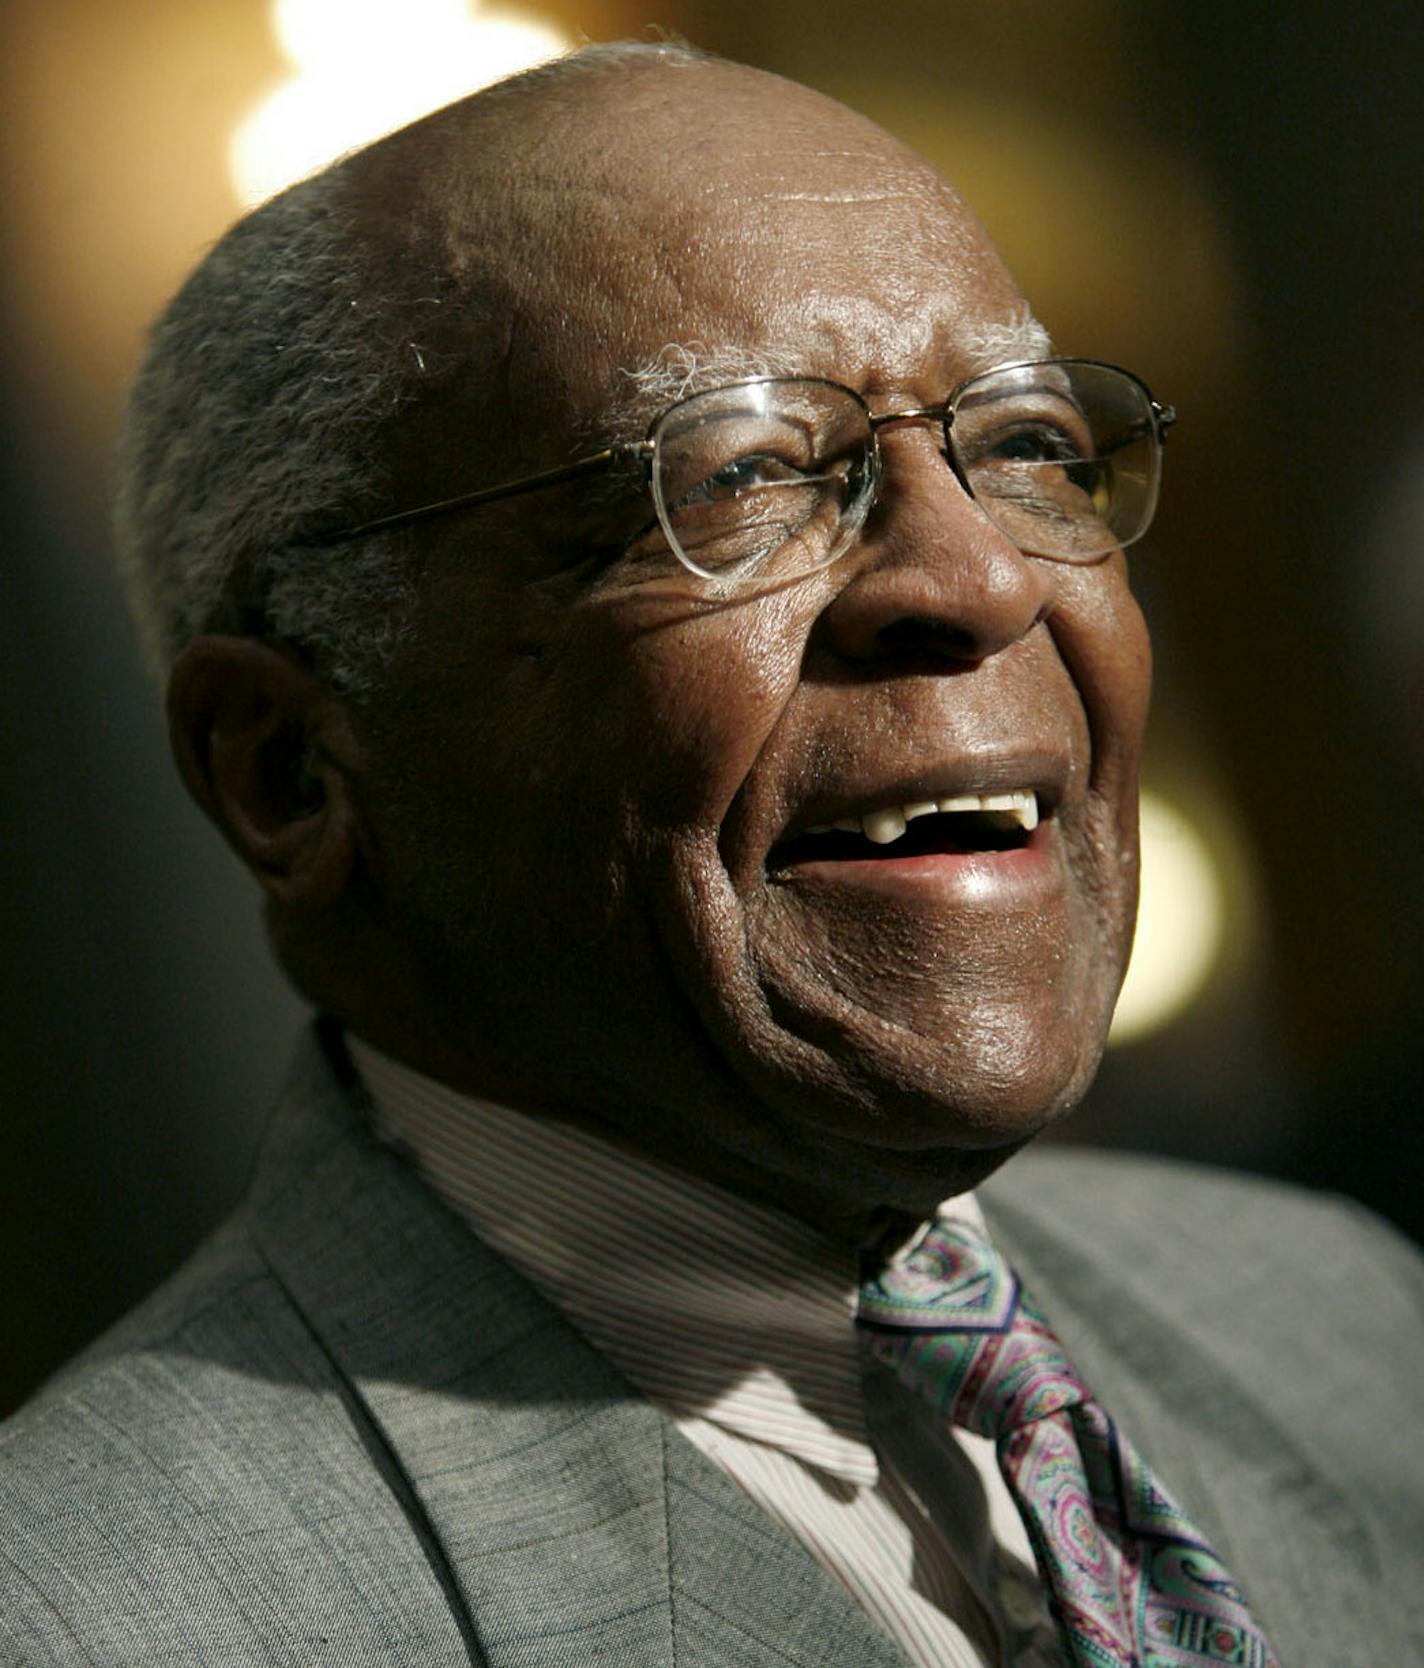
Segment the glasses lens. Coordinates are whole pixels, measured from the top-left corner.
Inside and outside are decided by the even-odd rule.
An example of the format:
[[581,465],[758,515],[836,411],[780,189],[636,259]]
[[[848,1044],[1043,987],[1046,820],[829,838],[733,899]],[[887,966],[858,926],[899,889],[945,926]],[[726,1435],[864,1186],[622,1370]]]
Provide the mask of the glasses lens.
[[852,392],[817,380],[774,380],[750,382],[694,396],[667,411],[655,427],[652,487],[660,528],[674,555],[696,573],[716,580],[775,584],[826,565],[846,549],[862,525],[874,494],[871,431],[865,407]]
[[996,369],[963,385],[954,404],[949,443],[978,504],[1002,532],[1024,552],[1066,561],[1091,561],[1142,536],[1155,510],[1160,468],[1160,442],[1147,390],[1125,371],[1084,361],[1065,360]]

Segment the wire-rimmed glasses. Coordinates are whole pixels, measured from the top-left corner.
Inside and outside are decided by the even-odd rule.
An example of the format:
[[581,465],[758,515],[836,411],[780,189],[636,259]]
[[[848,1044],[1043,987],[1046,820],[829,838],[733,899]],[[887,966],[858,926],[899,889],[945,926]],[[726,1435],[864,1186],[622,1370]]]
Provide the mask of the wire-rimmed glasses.
[[537,490],[620,465],[642,469],[656,518],[630,541],[626,555],[641,565],[670,557],[720,590],[789,581],[832,563],[855,542],[878,496],[883,472],[879,433],[891,424],[924,423],[940,428],[944,459],[966,492],[993,524],[1025,554],[1068,563],[1091,563],[1143,536],[1152,520],[1159,488],[1162,441],[1175,416],[1132,373],[1099,361],[1063,358],[1002,365],[965,380],[939,404],[875,415],[857,392],[834,381],[812,377],[759,377],[688,396],[657,416],[642,441],[615,446],[556,469],[383,517],[307,541],[316,544],[336,543]]

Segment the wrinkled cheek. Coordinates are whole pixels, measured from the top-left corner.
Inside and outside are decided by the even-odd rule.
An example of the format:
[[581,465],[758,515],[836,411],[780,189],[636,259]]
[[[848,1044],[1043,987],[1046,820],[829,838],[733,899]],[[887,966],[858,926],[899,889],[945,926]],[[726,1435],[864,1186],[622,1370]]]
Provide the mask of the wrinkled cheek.
[[715,827],[763,755],[768,739],[796,689],[801,657],[800,641],[771,610],[765,618],[749,605],[655,629],[624,644],[615,674],[623,684],[616,738],[610,738],[609,756],[639,763],[628,773],[640,782],[642,802],[651,821],[665,828],[684,826],[705,830]]
[[1119,554],[1101,568],[1064,566],[1056,575],[1059,596],[1048,621],[1050,636],[1077,695],[1090,737],[1094,781],[1111,794],[1114,785],[1135,778],[1151,693],[1152,653],[1146,622],[1130,589],[1125,559]]

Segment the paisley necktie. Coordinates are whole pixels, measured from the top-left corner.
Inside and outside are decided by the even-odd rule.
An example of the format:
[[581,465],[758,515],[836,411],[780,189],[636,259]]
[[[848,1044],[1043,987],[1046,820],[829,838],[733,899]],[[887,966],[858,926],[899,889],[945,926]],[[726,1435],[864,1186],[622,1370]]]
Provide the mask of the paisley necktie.
[[1009,1265],[975,1228],[942,1219],[903,1261],[879,1272],[862,1286],[857,1320],[874,1356],[952,1422],[995,1440],[1001,1470],[1017,1502],[1046,1583],[1067,1658],[1077,1668],[1198,1668],[1206,1663],[1278,1668],[1276,1655],[1213,1548],[1093,1397]]

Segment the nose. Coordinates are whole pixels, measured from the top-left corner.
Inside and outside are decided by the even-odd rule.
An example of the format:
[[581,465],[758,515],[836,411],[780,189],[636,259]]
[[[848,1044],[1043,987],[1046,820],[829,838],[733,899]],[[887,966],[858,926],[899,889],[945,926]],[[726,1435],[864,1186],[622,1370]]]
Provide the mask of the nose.
[[1013,645],[1047,617],[1055,601],[1054,563],[1028,558],[1000,532],[969,496],[926,432],[885,446],[885,476],[878,499],[857,546],[837,563],[844,576],[817,627],[825,645],[843,659],[857,662],[923,660],[971,666]]

